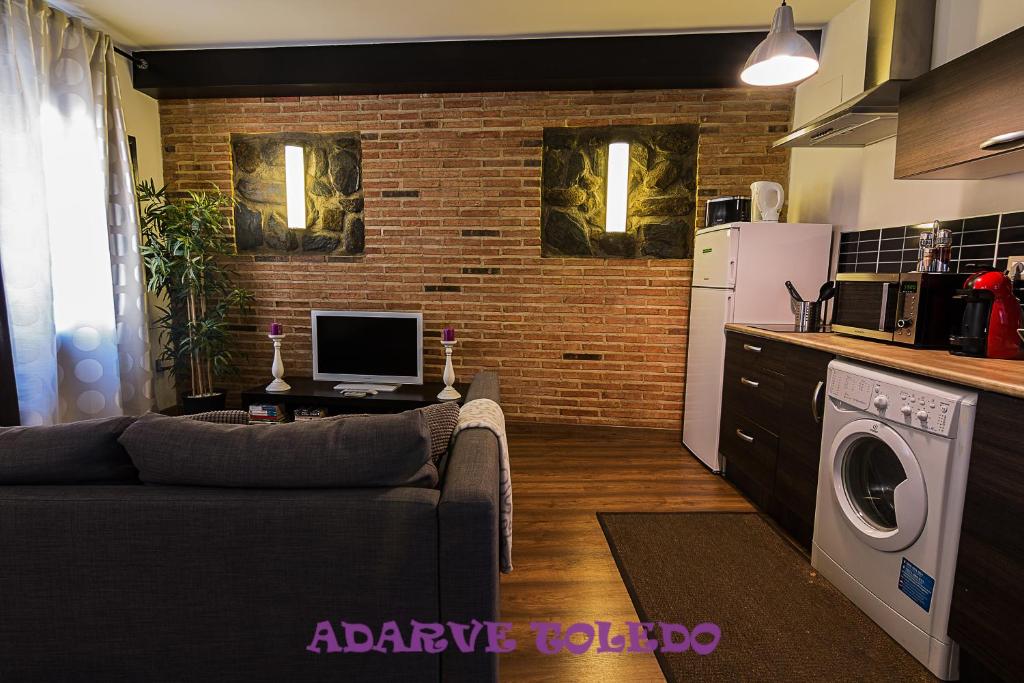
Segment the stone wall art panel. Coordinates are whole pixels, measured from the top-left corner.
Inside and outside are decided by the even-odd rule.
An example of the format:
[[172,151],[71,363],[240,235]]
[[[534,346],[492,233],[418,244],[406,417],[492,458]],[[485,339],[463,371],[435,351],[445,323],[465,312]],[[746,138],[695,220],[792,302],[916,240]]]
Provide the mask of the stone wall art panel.
[[[356,255],[364,252],[363,193],[361,171],[361,146],[359,132],[313,133],[288,132],[265,134],[231,134],[236,243],[238,252],[288,253],[294,254],[309,253]],[[305,211],[305,227],[299,228],[288,227],[285,151],[286,145],[303,148]]]
[[[615,126],[544,129],[543,140],[541,225],[542,256],[550,257],[659,258],[693,258],[697,171],[698,124],[679,125]],[[625,231],[609,232],[606,227],[609,192],[609,148],[612,143],[629,143],[628,160]]]

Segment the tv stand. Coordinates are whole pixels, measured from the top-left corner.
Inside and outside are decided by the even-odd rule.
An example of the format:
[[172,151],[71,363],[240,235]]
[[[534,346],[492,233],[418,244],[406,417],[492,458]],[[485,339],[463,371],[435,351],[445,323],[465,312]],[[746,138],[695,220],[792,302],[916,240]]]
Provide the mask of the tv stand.
[[398,384],[368,383],[342,382],[337,384],[333,387],[336,391],[347,392],[347,391],[356,392],[374,392],[378,393],[385,392],[394,392],[404,385]]
[[[265,404],[282,405],[290,411],[300,407],[313,408],[324,407],[330,415],[357,413],[395,413],[444,402],[436,396],[444,387],[443,382],[427,382],[421,385],[404,384],[390,391],[362,396],[346,396],[334,388],[335,382],[320,382],[300,377],[285,377],[291,389],[280,392],[267,392],[264,384],[241,392],[241,408],[246,411],[251,404]],[[468,384],[455,384],[457,390],[465,396],[468,390]]]

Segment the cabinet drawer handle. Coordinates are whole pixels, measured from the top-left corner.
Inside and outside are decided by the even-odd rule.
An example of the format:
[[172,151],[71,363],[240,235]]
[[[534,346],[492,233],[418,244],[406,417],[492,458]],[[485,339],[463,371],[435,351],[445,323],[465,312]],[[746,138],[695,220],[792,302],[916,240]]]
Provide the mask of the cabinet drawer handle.
[[743,348],[744,350],[756,353],[762,353],[762,347],[756,346],[749,344],[744,343]]
[[736,433],[741,439],[748,443],[754,443],[754,437],[748,435],[741,430],[737,428]]
[[981,150],[997,150],[1012,149],[1018,147],[1024,146],[1024,130],[993,136],[979,145]]
[[759,387],[759,382],[754,381],[749,379],[745,377],[740,378],[741,383],[750,387],[755,388]]

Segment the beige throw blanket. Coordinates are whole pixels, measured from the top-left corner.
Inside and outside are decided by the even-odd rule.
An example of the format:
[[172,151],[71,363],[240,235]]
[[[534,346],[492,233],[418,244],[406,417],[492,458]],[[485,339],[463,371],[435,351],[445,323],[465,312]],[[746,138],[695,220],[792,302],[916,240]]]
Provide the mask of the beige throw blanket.
[[487,429],[495,435],[499,443],[500,471],[500,502],[499,519],[500,541],[500,562],[502,574],[512,572],[511,548],[512,512],[513,513],[509,455],[504,416],[499,404],[490,399],[483,398],[470,401],[463,405],[460,411],[458,423],[452,435],[452,439],[464,429],[477,428]]

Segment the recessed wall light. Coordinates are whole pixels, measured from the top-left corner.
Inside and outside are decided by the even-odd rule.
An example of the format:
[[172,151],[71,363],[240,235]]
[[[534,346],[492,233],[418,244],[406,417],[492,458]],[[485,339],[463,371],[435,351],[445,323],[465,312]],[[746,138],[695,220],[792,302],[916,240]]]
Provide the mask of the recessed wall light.
[[287,220],[288,227],[294,229],[306,229],[305,173],[304,164],[304,150],[299,146],[285,145],[285,169]]
[[626,143],[613,143],[609,145],[608,158],[606,214],[605,230],[610,233],[615,232],[621,233],[626,231],[630,150],[630,145]]

